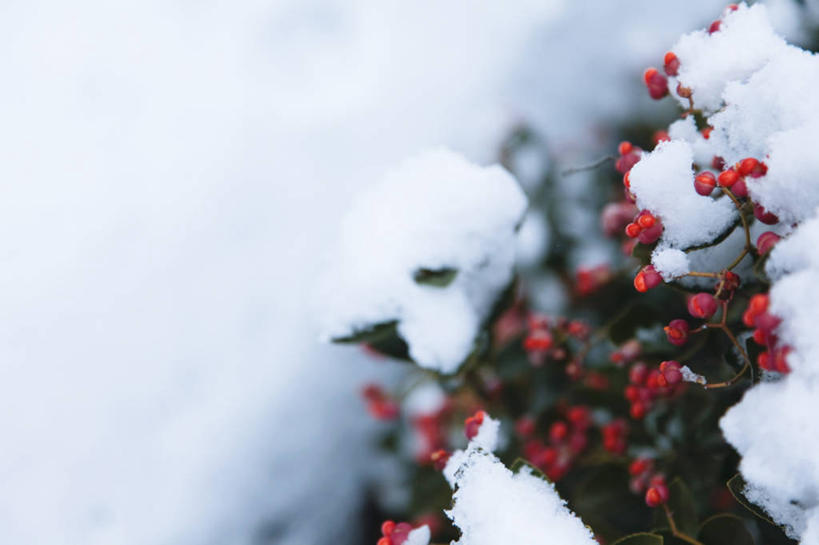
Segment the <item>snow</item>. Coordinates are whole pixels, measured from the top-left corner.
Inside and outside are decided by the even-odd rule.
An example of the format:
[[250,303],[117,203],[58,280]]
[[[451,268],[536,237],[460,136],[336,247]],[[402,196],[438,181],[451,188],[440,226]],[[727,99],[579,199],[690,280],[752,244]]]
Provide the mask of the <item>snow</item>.
[[[779,243],[772,252],[767,267],[768,273],[775,281],[771,291],[771,311],[783,320],[778,332],[783,342],[794,349],[787,359],[792,372],[776,381],[763,382],[746,393],[741,402],[728,411],[720,422],[726,437],[742,455],[741,471],[749,485],[748,498],[764,507],[776,521],[787,526],[790,536],[801,537],[802,543],[811,543],[805,525],[819,525],[819,458],[815,455],[819,448],[819,425],[815,417],[819,395],[819,345],[815,333],[815,325],[819,319],[819,260],[814,249],[819,242],[819,217],[815,217],[799,226],[793,234]],[[792,445],[784,450],[781,445]]]
[[[562,149],[577,147],[609,120],[631,117],[640,103],[638,71],[675,35],[705,20],[719,2],[704,0],[670,5],[644,0],[625,10],[620,5],[521,1],[492,6],[424,1],[406,3],[348,0],[209,3],[149,0],[118,2],[6,2],[0,20],[4,52],[0,62],[7,84],[0,88],[0,105],[5,131],[0,135],[2,328],[3,364],[0,535],[14,543],[248,543],[274,536],[284,545],[337,540],[339,527],[355,543],[354,513],[370,461],[366,425],[355,393],[360,382],[390,373],[357,353],[318,345],[307,300],[315,290],[315,272],[351,197],[396,161],[430,146],[448,144],[474,161],[490,162],[508,128],[524,118]],[[589,79],[607,86],[554,84]]]
[[631,190],[636,197],[637,206],[641,209],[646,209],[662,220],[664,229],[660,241],[660,247],[682,249],[709,242],[729,228],[736,218],[734,206],[729,199],[715,199],[697,194],[694,188],[693,156],[691,145],[684,141],[661,142],[652,152],[644,153],[641,159],[631,170],[630,176]]
[[[680,61],[678,81],[684,86],[692,89],[695,105],[709,114],[721,109],[725,89],[729,82],[745,79],[761,68],[779,51],[785,47],[785,40],[777,35],[769,22],[764,5],[747,6],[741,3],[737,11],[728,14],[724,17],[719,31],[709,35],[706,29],[684,35],[671,49]],[[685,108],[689,105],[687,99],[677,98]],[[677,86],[669,84],[669,88],[673,90]]]
[[687,254],[681,250],[670,248],[657,248],[652,254],[651,260],[655,268],[663,277],[664,281],[669,281],[686,274],[690,271],[690,266],[688,260]]
[[404,545],[428,545],[430,541],[430,529],[426,524],[409,532],[407,540],[404,543]]
[[[327,287],[321,299],[328,338],[347,337],[381,324],[397,321],[397,333],[408,343],[411,358],[423,367],[445,373],[453,373],[473,350],[482,325],[500,294],[512,281],[516,231],[526,209],[526,198],[514,178],[500,166],[477,167],[456,153],[436,149],[406,161],[358,198],[350,210],[341,228],[337,254],[328,272]],[[416,271],[425,270],[455,270],[455,278],[447,286],[433,286],[420,283],[414,278]]]
[[704,376],[696,373],[690,369],[687,365],[683,365],[680,369],[684,382],[691,382],[696,383],[702,385],[706,385],[707,381]]
[[497,422],[486,417],[478,435],[470,443],[466,450],[455,452],[444,469],[454,489],[452,508],[446,512],[461,532],[460,539],[452,545],[495,545],[499,543],[516,543],[536,545],[558,544],[563,545],[593,545],[597,543],[592,534],[579,518],[567,508],[565,501],[561,499],[552,484],[536,476],[525,466],[515,473],[505,467],[491,452],[492,443],[481,437],[484,428],[491,424],[495,426],[493,433],[497,433]]

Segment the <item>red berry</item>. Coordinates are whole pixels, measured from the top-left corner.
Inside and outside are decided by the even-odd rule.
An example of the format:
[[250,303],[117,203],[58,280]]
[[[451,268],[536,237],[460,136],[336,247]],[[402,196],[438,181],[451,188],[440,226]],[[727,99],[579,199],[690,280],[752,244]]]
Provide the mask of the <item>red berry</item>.
[[710,25],[708,30],[709,34],[712,34],[720,30],[721,25],[721,21],[719,20],[715,20]]
[[647,411],[646,407],[639,401],[632,404],[630,408],[630,416],[636,420],[640,420],[645,417]]
[[471,440],[477,435],[480,428],[484,420],[485,412],[481,410],[477,410],[471,417],[466,418],[465,423],[465,428],[464,428],[466,437]]
[[639,224],[635,223],[630,223],[626,226],[625,231],[626,235],[631,238],[635,238],[639,235],[642,230]]
[[538,351],[545,351],[549,349],[553,346],[553,339],[552,334],[547,330],[539,329],[531,332],[524,340],[524,348],[527,352]]
[[648,229],[654,226],[656,222],[656,218],[649,213],[643,213],[638,217],[637,222],[639,226],[643,229]]
[[433,464],[434,468],[438,471],[442,471],[446,465],[449,459],[450,455],[446,450],[440,449],[433,452],[430,456],[430,460]]
[[740,178],[732,187],[731,189],[735,196],[739,198],[744,198],[748,196],[748,191],[746,183],[744,178]]
[[667,78],[663,75],[655,68],[648,68],[644,74],[644,81],[652,98],[656,100],[663,98],[668,94],[668,85]]
[[739,174],[735,171],[731,169],[724,171],[720,173],[717,179],[719,186],[729,188],[733,185],[739,180]]
[[557,421],[552,424],[549,431],[549,436],[553,443],[561,443],[567,438],[569,431],[569,427],[565,422],[561,421]]
[[664,504],[668,498],[668,491],[666,487],[661,485],[651,487],[646,491],[645,501],[648,506],[653,508]]
[[682,346],[688,341],[689,327],[688,323],[682,319],[674,319],[664,328],[668,341],[675,346]]
[[668,385],[675,385],[680,383],[683,379],[679,362],[671,360],[672,361],[663,361],[660,365],[660,370]]
[[763,207],[759,204],[755,204],[754,209],[754,214],[757,219],[761,222],[765,224],[773,224],[778,223],[779,219],[776,215],[769,212]]
[[643,229],[637,236],[638,241],[643,244],[651,244],[658,240],[662,234],[663,230],[663,226],[661,221],[655,217],[655,223],[651,227]]
[[387,538],[386,536],[379,539],[376,545],[393,545],[393,544],[392,540],[388,537]]
[[704,196],[710,195],[713,191],[716,185],[716,178],[714,174],[708,171],[699,173],[694,179],[694,186],[697,193]]
[[714,315],[717,309],[717,301],[711,294],[702,292],[689,298],[688,303],[688,310],[691,315],[696,318],[707,319]]
[[578,430],[585,430],[591,425],[591,417],[590,410],[584,406],[573,406],[568,410],[566,415],[568,420],[569,420],[574,428]]
[[704,139],[708,140],[710,137],[711,132],[713,131],[713,127],[709,126],[708,126],[703,129],[702,129],[701,133]]
[[634,282],[634,286],[637,291],[643,293],[661,284],[663,280],[661,276],[652,265],[648,265],[639,271],[635,277]]
[[754,158],[745,158],[738,162],[735,167],[740,176],[749,176],[759,165],[759,161]]
[[515,429],[518,435],[525,438],[530,436],[534,433],[536,425],[535,419],[528,415],[522,417],[518,419],[515,425]]
[[641,385],[645,383],[649,371],[647,366],[643,363],[639,362],[632,366],[629,372],[629,379],[632,384]]
[[620,156],[625,155],[630,153],[634,149],[633,144],[627,141],[624,141],[620,143],[618,147],[618,152]]
[[383,536],[390,536],[394,530],[396,526],[395,522],[391,520],[387,520],[382,523],[381,527],[381,531]]
[[781,237],[775,233],[771,231],[766,231],[759,236],[756,243],[757,248],[759,255],[764,255],[770,251],[774,247]]
[[655,146],[656,146],[661,142],[670,141],[670,137],[667,131],[663,130],[658,130],[653,134],[652,139]]
[[647,458],[637,458],[631,463],[629,467],[629,471],[630,475],[635,476],[639,475],[646,472],[650,470],[653,464],[652,460]]
[[664,70],[667,75],[672,76],[676,76],[680,65],[680,61],[674,53],[669,51],[665,54],[664,59]]
[[693,92],[691,88],[683,86],[681,83],[678,83],[676,90],[677,95],[683,98],[690,98]]
[[714,156],[712,159],[711,166],[716,170],[722,171],[724,169],[725,165],[725,161],[722,157],[718,156]]

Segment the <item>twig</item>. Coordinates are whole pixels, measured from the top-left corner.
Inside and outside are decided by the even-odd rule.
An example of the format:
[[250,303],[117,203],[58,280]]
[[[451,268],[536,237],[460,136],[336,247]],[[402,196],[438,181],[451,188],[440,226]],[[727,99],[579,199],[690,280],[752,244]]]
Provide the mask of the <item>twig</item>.
[[561,176],[568,176],[580,172],[588,170],[592,170],[597,168],[609,161],[615,160],[617,157],[610,155],[603,157],[592,163],[587,165],[569,168],[561,172]]

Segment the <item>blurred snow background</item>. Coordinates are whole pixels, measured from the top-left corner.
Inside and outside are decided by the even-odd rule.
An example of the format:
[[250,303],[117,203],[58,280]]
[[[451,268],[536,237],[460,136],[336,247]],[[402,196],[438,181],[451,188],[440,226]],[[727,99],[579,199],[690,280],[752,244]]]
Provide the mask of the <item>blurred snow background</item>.
[[353,195],[402,158],[435,145],[447,145],[481,163],[494,161],[497,143],[521,119],[533,124],[557,149],[583,150],[606,122],[644,111],[659,111],[641,89],[641,68],[657,62],[679,34],[716,18],[723,3],[703,0],[682,3],[525,0],[478,5],[472,2],[330,0],[203,2],[185,0],[84,2],[7,1],[0,5],[0,123],[0,438],[0,535],[5,543],[168,544],[313,543],[355,541],[354,521],[366,475],[368,423],[356,394],[360,382],[391,372],[352,351],[318,345],[308,300],[340,218]]

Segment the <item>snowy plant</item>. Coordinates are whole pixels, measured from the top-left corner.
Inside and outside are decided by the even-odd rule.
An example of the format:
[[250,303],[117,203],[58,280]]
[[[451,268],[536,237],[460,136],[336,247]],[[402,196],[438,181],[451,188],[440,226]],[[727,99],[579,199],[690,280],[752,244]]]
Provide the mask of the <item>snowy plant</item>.
[[[819,161],[813,138],[819,133],[819,57],[788,42],[775,31],[765,5],[730,5],[707,28],[684,35],[642,78],[652,99],[675,98],[676,119],[645,118],[616,128],[623,137],[610,169],[606,159],[572,166],[529,126],[516,127],[500,147],[499,157],[514,175],[524,171],[531,223],[543,229],[514,274],[516,231],[527,203],[511,176],[500,168],[480,169],[442,151],[407,162],[353,208],[343,229],[340,267],[331,270],[330,338],[367,342],[369,351],[413,361],[404,384],[393,390],[370,384],[363,393],[371,414],[389,423],[382,445],[404,462],[407,502],[385,510],[413,522],[401,528],[428,527],[431,541],[460,545],[510,543],[585,543],[722,545],[819,544],[819,342],[814,332],[819,314]],[[585,229],[589,207],[600,207],[600,233]],[[540,177],[531,172],[532,146],[544,149]],[[406,538],[382,531],[380,545],[401,545]]]

